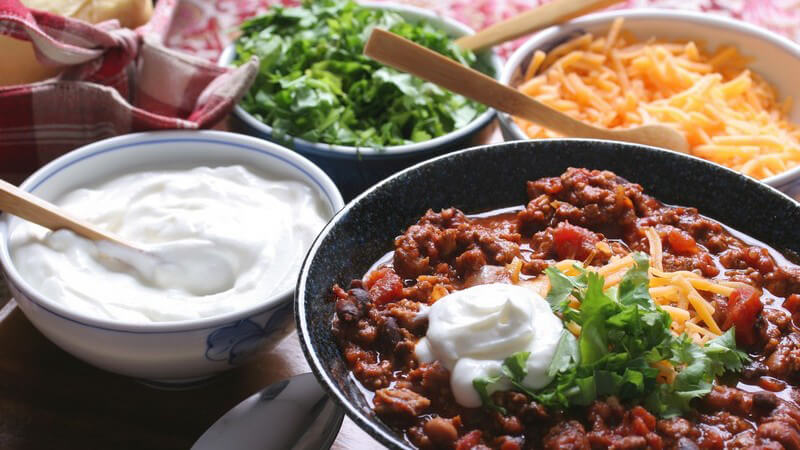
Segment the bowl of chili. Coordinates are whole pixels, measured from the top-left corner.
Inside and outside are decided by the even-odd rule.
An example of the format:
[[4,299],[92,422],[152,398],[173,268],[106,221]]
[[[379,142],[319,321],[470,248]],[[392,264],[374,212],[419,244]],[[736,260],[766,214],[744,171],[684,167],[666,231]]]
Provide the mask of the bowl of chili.
[[[776,190],[731,170],[691,156],[645,146],[608,141],[555,139],[498,144],[463,150],[413,166],[368,189],[339,212],[317,238],[304,263],[295,296],[296,322],[306,359],[322,385],[355,423],[389,448],[528,448],[585,448],[627,444],[696,448],[698,441],[790,446],[800,432],[787,417],[799,413],[797,379],[800,350],[800,269],[795,264],[800,247],[800,204]],[[518,277],[540,276],[548,268],[599,271],[620,251],[640,261],[629,267],[646,268],[650,252],[651,277],[686,276],[689,284],[723,286],[716,295],[698,291],[715,312],[704,319],[722,329],[707,336],[691,330],[706,323],[698,318],[700,305],[682,330],[683,342],[670,332],[676,319],[665,316],[667,309],[680,307],[661,302],[662,289],[644,297],[641,307],[661,318],[636,332],[607,331],[622,342],[645,330],[658,330],[671,344],[677,377],[667,384],[646,367],[626,385],[609,366],[564,367],[546,389],[528,393],[524,387],[488,395],[493,404],[467,409],[454,400],[446,367],[420,362],[413,348],[428,327],[425,309],[470,283],[507,282],[516,263]],[[565,394],[566,408],[552,402],[561,386],[570,386],[562,375],[586,376],[596,391],[584,401],[573,395],[584,387]],[[621,292],[636,284],[632,279],[605,295],[619,300],[607,307],[624,309]],[[615,382],[603,388],[594,378],[601,372]],[[576,282],[572,294],[587,301],[589,295]],[[505,360],[509,378],[521,366]],[[615,352],[616,343],[604,340],[607,352]],[[437,283],[446,290],[437,295]],[[626,323],[618,317],[608,323]]]

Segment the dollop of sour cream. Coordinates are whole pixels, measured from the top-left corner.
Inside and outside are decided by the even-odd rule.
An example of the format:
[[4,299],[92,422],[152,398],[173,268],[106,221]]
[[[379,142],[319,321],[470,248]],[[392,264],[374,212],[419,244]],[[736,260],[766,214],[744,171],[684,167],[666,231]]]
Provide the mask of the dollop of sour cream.
[[[464,407],[481,407],[481,399],[473,385],[473,379],[500,375],[503,360],[515,353],[525,351],[530,353],[527,363],[527,375],[522,384],[531,389],[538,389],[547,385],[552,379],[547,374],[563,329],[562,321],[552,312],[548,302],[531,289],[509,284],[494,283],[475,286],[446,295],[434,303],[428,312],[429,323],[427,335],[418,341],[415,350],[419,362],[432,362],[437,360],[451,371],[451,388],[457,402]],[[506,379],[488,387],[488,393],[511,388]]]
[[301,181],[260,176],[241,166],[203,167],[188,170],[146,171],[127,174],[90,188],[74,190],[55,202],[74,216],[94,224],[146,249],[158,257],[154,259],[103,242],[95,243],[66,230],[51,231],[25,221],[14,228],[10,242],[11,256],[19,273],[29,284],[46,297],[72,310],[96,317],[134,323],[188,320],[218,315],[246,308],[290,288],[295,282],[302,259],[315,236],[323,227],[331,213],[314,189]]

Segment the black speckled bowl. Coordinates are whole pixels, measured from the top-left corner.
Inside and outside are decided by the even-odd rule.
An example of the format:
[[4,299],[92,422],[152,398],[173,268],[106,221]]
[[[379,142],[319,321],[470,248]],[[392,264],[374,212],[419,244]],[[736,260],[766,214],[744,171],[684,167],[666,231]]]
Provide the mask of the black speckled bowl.
[[522,204],[526,201],[525,181],[559,175],[569,166],[611,170],[630,181],[641,184],[647,193],[667,203],[697,207],[701,213],[758,239],[791,256],[800,254],[800,204],[772,188],[724,168],[691,156],[644,146],[607,141],[559,139],[514,142],[473,148],[424,162],[392,176],[365,192],[341,210],[323,230],[310,250],[302,269],[295,295],[296,320],[302,346],[309,364],[322,385],[345,410],[348,416],[377,440],[391,448],[412,448],[403,438],[381,422],[373,413],[369,402],[356,385],[330,331],[333,305],[329,300],[331,287],[335,282],[345,286],[350,280],[361,277],[377,259],[392,249],[393,239],[431,208],[435,210],[455,205],[467,214]]

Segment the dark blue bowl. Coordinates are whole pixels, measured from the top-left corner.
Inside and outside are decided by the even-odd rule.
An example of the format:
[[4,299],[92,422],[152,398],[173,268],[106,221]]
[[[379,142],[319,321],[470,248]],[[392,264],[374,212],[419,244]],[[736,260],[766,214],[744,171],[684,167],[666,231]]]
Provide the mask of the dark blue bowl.
[[295,295],[295,310],[298,331],[306,359],[322,385],[345,410],[348,416],[374,438],[391,448],[412,448],[405,440],[376,417],[368,400],[356,384],[330,330],[334,306],[329,300],[331,287],[335,282],[345,286],[353,279],[362,277],[374,262],[393,248],[393,239],[431,208],[435,210],[455,206],[468,214],[526,203],[525,182],[543,177],[558,176],[569,166],[611,170],[630,181],[641,184],[647,193],[666,203],[697,207],[701,213],[747,234],[783,252],[792,260],[800,253],[800,204],[772,188],[728,169],[688,155],[644,146],[608,141],[555,139],[551,140],[521,141],[473,148],[434,159],[407,169],[373,187],[348,204],[334,217],[317,238],[304,262]]
[[417,163],[454,151],[475,145],[479,135],[485,131],[495,117],[495,110],[488,110],[465,128],[431,141],[408,145],[410,149],[400,151],[398,146],[381,151],[365,148],[363,153],[357,153],[352,150],[334,151],[333,147],[352,149],[351,147],[331,146],[295,139],[286,143],[274,137],[271,130],[265,132],[266,125],[254,126],[243,118],[248,115],[252,122],[256,120],[237,105],[230,121],[231,130],[281,144],[295,151],[315,163],[332,179],[339,189],[345,201],[349,201],[367,188],[397,172]]
[[[380,149],[339,146],[312,142],[290,137],[288,141],[275,136],[271,127],[263,123],[237,105],[232,116],[232,127],[235,131],[272,141],[293,149],[318,165],[333,179],[346,201],[351,199],[377,182],[411,165],[455,150],[459,150],[475,144],[477,136],[491,124],[495,117],[495,110],[489,109],[465,126],[442,136],[423,142]],[[412,22],[425,20],[455,38],[474,33],[472,29],[459,22],[423,9],[400,4],[359,2],[364,6],[392,11]],[[492,50],[484,50],[476,55],[483,66],[492,68],[494,78],[502,72],[502,62]],[[219,64],[227,67],[234,60],[235,48],[232,44],[220,55]]]

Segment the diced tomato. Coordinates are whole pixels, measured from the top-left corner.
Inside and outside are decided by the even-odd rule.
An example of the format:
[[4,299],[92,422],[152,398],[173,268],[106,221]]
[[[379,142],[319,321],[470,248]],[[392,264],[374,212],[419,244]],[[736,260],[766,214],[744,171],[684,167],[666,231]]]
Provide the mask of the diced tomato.
[[783,391],[787,387],[785,382],[778,379],[766,376],[760,376],[757,382],[758,386],[765,390],[773,392],[778,392]]
[[334,284],[332,291],[334,295],[337,299],[340,298],[347,298],[347,292],[343,289],[337,284]]
[[692,255],[698,253],[699,250],[695,239],[690,235],[684,231],[676,228],[674,228],[667,234],[668,241],[671,248],[680,254],[687,255]]
[[649,432],[645,437],[647,441],[649,449],[654,450],[662,450],[664,446],[662,438],[658,434],[654,432]]
[[521,450],[520,438],[506,437],[500,446],[500,450]]
[[388,268],[382,268],[368,274],[364,282],[364,286],[368,289],[371,299],[375,304],[380,305],[399,300],[403,297],[403,286],[402,279],[392,270]]
[[363,286],[366,290],[370,290],[375,283],[378,279],[383,277],[387,271],[390,271],[391,269],[384,267],[367,273],[363,280]]
[[591,253],[594,248],[594,245],[598,240],[597,236],[592,232],[582,227],[572,225],[566,222],[561,222],[555,229],[553,233],[555,252],[560,260],[569,259],[585,260]]
[[792,294],[783,302],[783,307],[789,311],[793,315],[800,314],[800,295],[796,294]]
[[644,436],[647,432],[654,431],[656,426],[656,418],[649,412],[644,408],[640,406],[635,406],[631,412],[632,416],[641,421],[641,426],[643,427],[640,434]]
[[631,411],[631,419],[630,426],[634,433],[647,439],[649,448],[658,449],[662,447],[660,438],[654,433],[656,425],[656,418],[644,408],[640,406],[636,406]]
[[727,329],[735,325],[736,340],[738,345],[743,346],[753,346],[758,342],[757,331],[755,325],[759,315],[763,308],[763,305],[760,299],[760,292],[754,288],[737,288],[730,296],[728,304],[728,313],[724,328]]
[[636,434],[642,436],[646,436],[649,431],[645,423],[642,418],[638,417],[634,417],[631,423],[631,427]]
[[789,311],[793,319],[798,326],[800,326],[800,294],[791,294],[788,298],[784,300],[783,307]]
[[470,450],[478,445],[480,442],[482,434],[480,430],[474,430],[461,437],[455,444],[455,450]]

